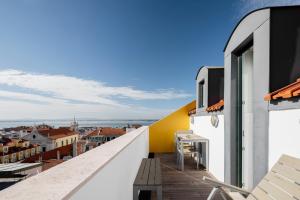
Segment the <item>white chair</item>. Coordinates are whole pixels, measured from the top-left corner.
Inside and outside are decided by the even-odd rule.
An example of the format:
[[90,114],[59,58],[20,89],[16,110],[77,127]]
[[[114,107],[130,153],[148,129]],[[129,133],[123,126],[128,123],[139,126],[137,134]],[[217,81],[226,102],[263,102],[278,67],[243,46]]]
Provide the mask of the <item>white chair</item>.
[[[177,142],[178,138],[180,135],[193,134],[193,131],[191,130],[179,130],[175,132],[174,137],[175,150],[176,150],[176,146],[178,142],[178,140]],[[190,147],[194,144],[187,143],[184,144],[185,147],[190,146]]]
[[184,159],[185,155],[191,155],[191,158],[196,158],[197,169],[199,169],[200,157],[200,153],[198,148],[193,145],[189,144],[184,145],[183,143],[182,147],[179,141],[177,141],[176,144],[176,158],[177,168],[182,170],[183,172],[184,168]]

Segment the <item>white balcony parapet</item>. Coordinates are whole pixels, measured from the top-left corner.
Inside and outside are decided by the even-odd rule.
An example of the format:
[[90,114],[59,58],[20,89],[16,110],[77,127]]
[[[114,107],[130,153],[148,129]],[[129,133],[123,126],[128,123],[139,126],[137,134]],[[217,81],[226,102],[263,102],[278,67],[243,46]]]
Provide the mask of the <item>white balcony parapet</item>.
[[67,161],[59,165],[32,177],[18,183],[4,190],[0,191],[0,199],[11,200],[31,200],[36,199],[41,200],[45,199],[49,200],[66,199],[92,199],[115,200],[119,199],[128,200],[132,200],[132,186],[142,158],[147,157],[149,152],[149,129],[146,125],[136,130],[130,132],[98,147]]

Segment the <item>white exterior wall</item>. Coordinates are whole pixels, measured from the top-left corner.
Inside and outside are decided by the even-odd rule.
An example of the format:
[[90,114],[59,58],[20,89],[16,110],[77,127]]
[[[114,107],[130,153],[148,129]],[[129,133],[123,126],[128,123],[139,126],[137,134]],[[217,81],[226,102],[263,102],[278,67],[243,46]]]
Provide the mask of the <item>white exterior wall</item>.
[[224,181],[224,115],[219,114],[221,115],[218,115],[219,121],[218,127],[216,128],[212,126],[211,121],[211,116],[195,116],[194,118],[194,122],[190,124],[190,129],[196,134],[206,138],[209,139],[209,170],[212,174],[214,176],[220,181]]
[[269,171],[272,167],[278,160],[282,154],[286,154],[295,157],[300,158],[300,109],[294,109],[290,110],[270,111],[269,114]]
[[253,113],[253,118],[252,127],[249,127],[248,135],[244,139],[245,143],[245,147],[243,167],[243,180],[244,188],[250,190],[258,184],[268,171],[268,116],[268,102],[264,101],[263,97],[269,92],[269,78],[269,71],[270,23],[270,9],[264,9],[252,13],[242,20],[240,24],[236,28],[228,44],[224,53],[225,72],[224,87],[224,98],[225,132],[225,182],[232,184],[236,184],[238,175],[237,162],[237,153],[236,149],[237,143],[236,139],[237,135],[236,104],[237,99],[236,94],[237,84],[236,80],[238,64],[238,56],[233,53],[244,44],[253,39],[253,80],[252,91],[253,97],[252,101]]
[[[29,134],[28,134],[21,138],[29,141],[30,141],[31,144],[37,144],[41,146],[41,152],[44,146],[45,148],[46,146],[46,151],[49,151],[54,149],[55,147],[55,143],[54,145],[53,141],[42,135],[38,133],[33,132]],[[35,138],[32,136],[35,135]]]

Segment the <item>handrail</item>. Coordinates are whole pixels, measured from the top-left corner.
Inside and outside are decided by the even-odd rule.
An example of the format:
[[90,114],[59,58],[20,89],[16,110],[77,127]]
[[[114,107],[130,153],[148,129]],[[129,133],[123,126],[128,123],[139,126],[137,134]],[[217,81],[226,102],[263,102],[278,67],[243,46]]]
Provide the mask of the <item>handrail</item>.
[[206,182],[212,186],[217,188],[222,187],[224,187],[234,191],[238,192],[242,194],[247,195],[251,194],[252,193],[244,189],[231,185],[224,183],[208,177],[204,176],[203,179],[204,182]]

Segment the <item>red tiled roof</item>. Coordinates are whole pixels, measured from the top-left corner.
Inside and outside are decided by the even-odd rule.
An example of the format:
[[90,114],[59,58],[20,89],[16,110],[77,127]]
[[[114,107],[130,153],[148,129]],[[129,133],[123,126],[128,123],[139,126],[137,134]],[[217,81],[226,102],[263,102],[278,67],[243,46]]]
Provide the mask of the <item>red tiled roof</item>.
[[57,154],[58,150],[60,153],[60,157],[68,156],[72,155],[73,149],[73,144],[70,144],[65,146],[59,147],[49,151],[43,152],[40,153],[25,159],[22,163],[31,163],[37,161],[41,159],[42,160],[57,159]]
[[14,143],[13,142],[11,139],[5,137],[1,137],[3,138],[0,138],[0,144],[3,144],[3,146],[7,146]]
[[288,99],[288,98],[300,96],[300,79],[297,79],[297,81],[278,90],[268,94],[264,97],[264,100],[267,101],[279,99]]
[[[30,142],[28,140],[22,139],[18,140],[17,138],[16,142],[17,140],[17,143]],[[13,138],[13,140],[14,140],[14,139]]]
[[220,100],[219,102],[211,106],[206,109],[207,112],[213,112],[222,110],[224,106],[224,100]]
[[193,109],[188,112],[189,117],[190,116],[194,114],[196,114],[196,108]]
[[102,128],[98,128],[100,129],[95,130],[87,135],[88,136],[106,135],[122,135],[126,133],[126,131],[122,129],[118,128],[104,127]]
[[21,151],[23,151],[34,148],[37,146],[35,145],[31,144],[27,147],[19,147],[13,146],[15,147],[9,147],[8,152],[6,153],[3,154],[6,155],[7,155],[20,152]]
[[6,130],[13,131],[25,131],[31,127],[25,126],[17,126],[19,127],[9,128]]
[[66,128],[59,128],[57,129],[50,129],[42,130],[38,130],[39,133],[45,136],[55,140],[56,139],[65,137],[73,135],[76,135],[77,133]]

